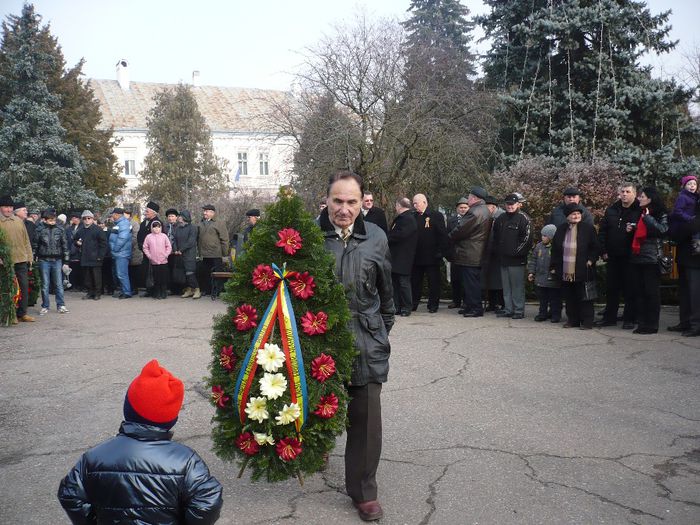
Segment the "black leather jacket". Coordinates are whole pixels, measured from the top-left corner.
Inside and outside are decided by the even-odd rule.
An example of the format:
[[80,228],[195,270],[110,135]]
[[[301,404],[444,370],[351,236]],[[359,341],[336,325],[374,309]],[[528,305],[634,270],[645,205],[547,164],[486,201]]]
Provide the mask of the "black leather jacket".
[[391,258],[386,237],[381,229],[374,224],[365,222],[360,214],[355,221],[352,234],[346,247],[328,218],[328,210],[324,208],[319,217],[319,223],[325,237],[325,248],[335,256],[336,262],[335,274],[345,289],[352,318],[350,328],[355,338],[355,345],[360,354],[354,360],[351,380],[352,386],[361,386],[370,383],[382,383],[387,381],[389,366],[390,345],[388,335],[394,323],[394,307],[391,274]]
[[214,524],[218,519],[222,504],[222,487],[210,473],[204,461],[189,447],[170,440],[173,433],[154,426],[124,421],[117,436],[104,442],[85,453],[61,483],[58,492],[58,498],[73,524],[110,524],[117,523],[170,525],[179,524]]
[[38,259],[61,259],[68,263],[69,260],[69,251],[64,229],[59,225],[50,226],[46,224],[42,224],[36,229],[32,244],[33,252]]

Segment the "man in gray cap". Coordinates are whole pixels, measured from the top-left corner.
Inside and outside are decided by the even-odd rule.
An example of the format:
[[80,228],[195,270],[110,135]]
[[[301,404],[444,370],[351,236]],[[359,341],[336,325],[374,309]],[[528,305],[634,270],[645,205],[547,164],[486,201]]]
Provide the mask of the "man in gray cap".
[[581,204],[581,193],[579,189],[575,187],[567,187],[563,194],[563,202],[553,209],[548,221],[545,222],[548,224],[553,224],[557,227],[567,223],[567,219],[564,210],[568,204],[575,204],[580,205],[583,210],[582,215],[582,222],[593,225],[593,217],[590,211]]
[[459,311],[466,317],[483,317],[483,307],[481,295],[481,269],[485,248],[491,228],[492,222],[491,214],[485,203],[488,194],[483,188],[476,186],[471,189],[467,199],[469,209],[460,222],[459,226],[449,233],[449,237],[455,244],[454,262],[459,269],[464,293],[462,302],[463,308]]
[[[201,277],[198,281],[202,290],[205,295],[211,293],[211,273],[216,268],[222,266],[222,259],[229,258],[229,235],[225,222],[216,220],[216,209],[212,204],[208,204],[203,207],[203,217],[198,226],[198,253],[202,260],[201,269]],[[192,298],[197,299],[200,297],[196,293]]]

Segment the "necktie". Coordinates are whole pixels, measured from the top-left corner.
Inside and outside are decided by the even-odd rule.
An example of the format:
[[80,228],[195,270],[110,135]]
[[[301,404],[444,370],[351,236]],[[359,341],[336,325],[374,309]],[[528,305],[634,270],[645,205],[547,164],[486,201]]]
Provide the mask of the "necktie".
[[347,228],[343,228],[341,231],[341,238],[346,246],[351,234],[350,230]]

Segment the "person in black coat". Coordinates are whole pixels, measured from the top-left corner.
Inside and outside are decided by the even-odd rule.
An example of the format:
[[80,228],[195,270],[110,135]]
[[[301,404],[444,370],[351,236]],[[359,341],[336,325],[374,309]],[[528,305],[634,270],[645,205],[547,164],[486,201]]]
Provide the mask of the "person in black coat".
[[416,194],[413,199],[414,217],[417,227],[417,240],[416,251],[411,275],[413,310],[417,309],[421,297],[424,275],[428,280],[428,312],[433,313],[437,312],[439,305],[441,280],[440,275],[440,265],[443,256],[448,253],[448,240],[445,219],[441,212],[429,209],[426,196],[422,194]]
[[[461,273],[458,265],[454,264],[454,259],[455,243],[449,238],[448,252],[445,256],[450,263],[450,280],[452,292],[452,302],[448,305],[448,309],[461,308],[464,294],[461,277]],[[469,209],[467,198],[462,197],[457,202],[455,206],[455,215],[452,215],[447,218],[447,231],[448,235],[459,226],[462,219]]]
[[636,309],[638,325],[633,333],[640,334],[654,334],[658,332],[660,312],[660,286],[661,274],[658,263],[658,259],[662,249],[662,239],[667,234],[669,227],[667,212],[662,199],[655,187],[645,187],[637,197],[641,211],[640,217],[635,227],[631,247],[631,253],[629,270],[636,289]]
[[199,293],[199,287],[196,276],[197,229],[191,223],[192,219],[191,214],[188,210],[183,210],[180,214],[180,226],[175,231],[175,239],[177,248],[176,254],[181,256],[185,274],[185,282],[186,286],[181,297],[186,298],[193,297],[195,293]]
[[141,523],[174,524],[180,523],[208,525],[217,522],[222,505],[222,488],[199,455],[189,447],[173,441],[171,429],[177,421],[184,397],[184,386],[181,380],[174,376],[154,359],[145,365],[140,374],[130,384],[123,403],[124,420],[118,434],[86,452],[59,485],[57,497],[73,524],[110,523]]
[[[146,206],[146,209],[144,213],[145,217],[140,224],[137,236],[137,242],[139,251],[143,252],[143,244],[146,237],[151,231],[151,223],[157,221],[163,224],[163,221],[159,218],[158,213],[160,209],[159,205],[153,201],[149,201]],[[148,283],[148,276],[150,269],[150,263],[147,257],[142,258],[140,282],[144,283]],[[153,286],[145,288],[147,289],[139,296],[146,297],[151,297],[153,294]],[[132,290],[135,294],[136,289]]]
[[636,187],[630,183],[622,183],[618,189],[619,199],[607,209],[600,223],[598,239],[602,252],[601,256],[607,264],[606,293],[606,305],[602,319],[595,324],[599,326],[615,326],[617,322],[617,316],[620,300],[620,294],[624,294],[625,304],[623,315],[623,328],[628,329],[633,327],[636,315],[635,298],[635,286],[629,268],[632,240],[634,232],[634,226],[638,222],[641,212],[636,196]]
[[396,215],[388,235],[388,241],[392,262],[392,280],[394,292],[394,301],[397,314],[405,317],[409,316],[412,308],[411,274],[417,241],[417,227],[411,211],[411,202],[406,198],[399,198],[395,204]]
[[696,205],[694,219],[679,225],[673,233],[673,237],[677,244],[677,260],[679,275],[679,324],[668,327],[668,331],[680,331],[684,337],[695,337],[700,336],[700,252],[695,249],[693,236],[700,233],[700,199]]
[[385,212],[380,208],[374,206],[373,194],[369,192],[365,192],[363,195],[362,206],[361,210],[365,221],[373,223],[380,227],[386,235],[388,232],[388,226]]
[[595,263],[599,255],[599,246],[595,229],[591,224],[582,221],[583,207],[577,204],[569,204],[564,211],[568,222],[558,227],[552,242],[550,265],[550,272],[562,282],[562,294],[566,304],[567,323],[562,326],[566,328],[578,327],[582,329],[591,329],[593,325],[593,300],[585,299],[585,281],[595,281],[596,277],[595,268]]
[[108,244],[103,231],[94,221],[94,216],[91,211],[85,210],[82,214],[81,219],[83,224],[72,237],[74,245],[79,249],[80,263],[82,270],[84,280],[84,284],[87,293],[82,299],[89,299],[100,300],[102,292],[102,268],[104,259],[108,248]]

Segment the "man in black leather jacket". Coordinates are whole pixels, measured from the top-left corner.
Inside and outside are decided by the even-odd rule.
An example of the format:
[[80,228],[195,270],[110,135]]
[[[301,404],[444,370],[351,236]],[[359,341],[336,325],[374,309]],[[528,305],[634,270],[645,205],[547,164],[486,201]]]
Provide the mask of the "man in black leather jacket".
[[125,523],[169,525],[180,524],[213,524],[218,520],[222,504],[222,487],[210,473],[204,462],[190,447],[171,441],[173,433],[169,430],[175,425],[184,395],[184,387],[181,381],[159,365],[157,360],[151,360],[129,386],[124,402],[124,418],[118,435],[87,451],[60,484],[57,497],[73,524],[92,524]]

